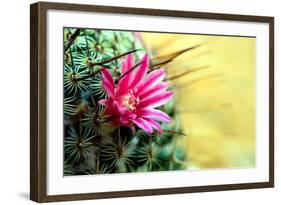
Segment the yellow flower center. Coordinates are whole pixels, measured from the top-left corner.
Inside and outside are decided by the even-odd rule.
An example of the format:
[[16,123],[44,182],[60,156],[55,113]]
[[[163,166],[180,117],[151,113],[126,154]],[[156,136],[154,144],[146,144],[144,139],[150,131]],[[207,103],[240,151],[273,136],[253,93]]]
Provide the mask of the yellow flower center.
[[136,89],[132,90],[133,89],[129,89],[127,94],[123,97],[122,101],[122,105],[127,108],[133,111],[135,111],[140,101],[139,97],[135,95]]

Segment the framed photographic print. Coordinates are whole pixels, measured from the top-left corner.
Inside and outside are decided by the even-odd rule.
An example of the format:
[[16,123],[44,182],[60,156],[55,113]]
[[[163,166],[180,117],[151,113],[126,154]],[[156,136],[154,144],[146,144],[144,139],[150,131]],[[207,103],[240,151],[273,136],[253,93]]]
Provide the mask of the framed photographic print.
[[133,8],[39,2],[31,5],[30,20],[30,74],[31,78],[30,95],[31,138],[30,143],[30,199],[39,202],[43,202],[168,194],[273,187],[274,181],[274,18],[270,17]]

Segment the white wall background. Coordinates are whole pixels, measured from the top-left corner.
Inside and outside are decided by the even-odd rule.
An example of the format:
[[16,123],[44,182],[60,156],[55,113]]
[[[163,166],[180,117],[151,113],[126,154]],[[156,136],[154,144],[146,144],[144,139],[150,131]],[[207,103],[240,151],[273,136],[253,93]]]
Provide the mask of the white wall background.
[[[33,203],[28,200],[29,196],[29,4],[35,1],[17,0],[1,1],[0,36],[0,90],[0,121],[0,204],[17,204],[24,205]],[[90,204],[94,203],[97,205],[120,204],[142,204],[153,203],[162,205],[171,204],[217,204],[215,205],[225,204],[229,205],[236,204],[276,204],[281,195],[281,181],[280,177],[281,165],[279,156],[281,155],[280,144],[281,129],[278,125],[281,121],[281,112],[279,104],[281,103],[280,81],[281,73],[280,69],[281,57],[280,53],[281,15],[279,1],[275,0],[254,0],[250,1],[240,0],[171,0],[104,0],[100,1],[96,0],[59,0],[62,2],[67,2],[110,5],[136,7],[141,7],[165,9],[178,9],[182,10],[215,12],[275,16],[275,78],[276,82],[275,87],[275,121],[276,127],[275,131],[276,181],[276,187],[272,189],[246,190],[202,193],[187,194],[164,196],[112,199],[92,201],[66,202],[70,204]]]

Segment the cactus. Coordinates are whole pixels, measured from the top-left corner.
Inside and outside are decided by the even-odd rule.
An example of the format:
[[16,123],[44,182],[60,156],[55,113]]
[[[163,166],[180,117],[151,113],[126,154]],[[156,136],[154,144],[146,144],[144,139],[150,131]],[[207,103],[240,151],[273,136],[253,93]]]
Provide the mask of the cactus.
[[[147,49],[136,33],[132,32],[74,28],[64,28],[64,175],[78,175],[135,172],[142,172],[176,170],[186,169],[187,160],[186,151],[179,145],[178,140],[183,137],[179,117],[175,109],[176,99],[175,94],[171,97],[173,92],[168,87],[168,91],[163,90],[162,97],[166,102],[157,108],[156,113],[161,113],[161,119],[156,122],[147,115],[146,122],[151,122],[142,124],[142,119],[133,122],[127,119],[117,120],[113,117],[114,110],[110,110],[115,104],[110,104],[112,93],[108,92],[112,89],[107,82],[112,80],[113,87],[123,80],[124,84],[129,78],[137,67],[145,67],[144,63],[145,59],[151,66],[147,68],[147,75],[160,68],[153,59],[155,52]],[[133,64],[125,73],[120,70],[124,68],[124,63]],[[158,85],[168,85],[168,80]],[[134,103],[138,103],[138,98],[134,98]],[[127,103],[131,103],[130,98]],[[170,119],[168,123],[166,118]],[[127,104],[131,106],[135,104]]]

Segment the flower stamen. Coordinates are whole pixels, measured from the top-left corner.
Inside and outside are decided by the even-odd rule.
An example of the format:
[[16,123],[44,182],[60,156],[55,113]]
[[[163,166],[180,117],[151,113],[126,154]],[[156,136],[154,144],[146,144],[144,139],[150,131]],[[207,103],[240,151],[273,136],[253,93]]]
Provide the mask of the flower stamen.
[[129,89],[127,94],[123,97],[122,104],[124,106],[132,111],[136,111],[137,107],[140,102],[140,98],[137,96],[135,94],[137,90],[136,89],[132,90],[134,89]]

